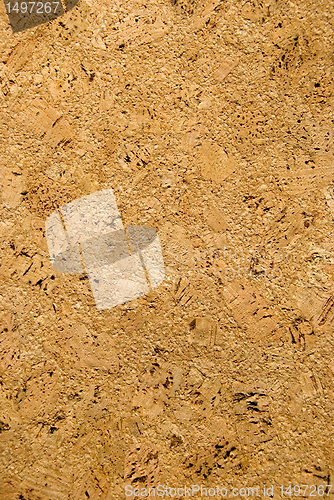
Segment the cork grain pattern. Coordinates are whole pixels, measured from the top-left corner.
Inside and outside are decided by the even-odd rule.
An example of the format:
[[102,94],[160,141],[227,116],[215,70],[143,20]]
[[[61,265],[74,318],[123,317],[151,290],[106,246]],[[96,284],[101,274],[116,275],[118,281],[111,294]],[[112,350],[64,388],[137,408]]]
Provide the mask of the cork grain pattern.
[[[287,2],[279,1],[158,0],[118,2],[82,0],[65,4],[72,9],[47,23],[13,33],[2,2],[0,6],[0,482],[0,500],[108,500],[134,498],[134,487],[201,485],[246,488],[274,485],[274,499],[280,498],[280,484],[327,486],[334,483],[333,421],[334,377],[334,275],[333,24],[334,6],[322,0]],[[138,299],[98,312],[87,274],[54,271],[50,261],[45,232],[45,219],[65,204],[111,188],[124,226],[149,226],[159,233],[166,275],[161,284]]]

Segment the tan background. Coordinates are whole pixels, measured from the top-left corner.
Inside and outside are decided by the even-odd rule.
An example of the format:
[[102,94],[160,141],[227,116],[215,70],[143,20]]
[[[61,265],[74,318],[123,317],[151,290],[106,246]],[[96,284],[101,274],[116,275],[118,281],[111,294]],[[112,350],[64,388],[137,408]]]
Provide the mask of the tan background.
[[[279,498],[279,484],[333,484],[333,376],[334,182],[333,169],[333,3],[318,0],[293,2],[265,0],[170,4],[168,0],[143,2],[82,1],[60,19],[24,32],[12,34],[3,4],[0,17],[1,179],[0,344],[0,439],[1,469],[0,498],[5,500],[124,499],[124,484],[180,486],[190,484],[233,487],[275,485],[275,498]],[[163,248],[167,280],[147,296],[113,309],[97,312],[86,276],[55,273],[50,265],[44,232],[45,217],[65,202],[105,188],[113,187],[124,224],[146,224],[158,229]]]

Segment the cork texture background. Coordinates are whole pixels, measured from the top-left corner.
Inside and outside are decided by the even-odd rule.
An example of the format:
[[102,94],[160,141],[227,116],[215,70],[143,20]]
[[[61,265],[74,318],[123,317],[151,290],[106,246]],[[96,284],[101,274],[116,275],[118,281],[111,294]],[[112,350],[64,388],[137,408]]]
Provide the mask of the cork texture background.
[[[191,485],[238,487],[275,485],[274,500],[280,498],[280,485],[325,485],[334,483],[333,415],[334,405],[334,268],[333,33],[334,3],[321,0],[282,0],[134,1],[81,0],[71,11],[48,23],[17,33],[12,32],[3,3],[0,7],[0,148],[1,152],[0,251],[0,497],[4,500],[104,500],[125,498],[124,486]],[[109,310],[97,311],[86,274],[62,274],[52,269],[45,238],[45,218],[60,206],[79,197],[112,187],[124,225],[148,225],[159,231],[167,277],[160,286],[143,297]]]

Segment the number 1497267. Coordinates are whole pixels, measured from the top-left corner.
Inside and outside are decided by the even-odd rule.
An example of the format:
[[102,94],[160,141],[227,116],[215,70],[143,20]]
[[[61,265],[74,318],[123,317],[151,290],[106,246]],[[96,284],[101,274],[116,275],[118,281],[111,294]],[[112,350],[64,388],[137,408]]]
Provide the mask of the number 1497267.
[[61,2],[36,2],[32,1],[30,2],[16,2],[12,6],[10,2],[6,4],[6,8],[8,13],[22,13],[33,14],[31,13],[40,14],[47,14],[56,13]]
[[281,485],[280,488],[282,497],[287,496],[292,497],[290,496],[301,497],[314,497],[319,496],[321,497],[328,496],[332,488],[332,485],[293,485],[285,486]]

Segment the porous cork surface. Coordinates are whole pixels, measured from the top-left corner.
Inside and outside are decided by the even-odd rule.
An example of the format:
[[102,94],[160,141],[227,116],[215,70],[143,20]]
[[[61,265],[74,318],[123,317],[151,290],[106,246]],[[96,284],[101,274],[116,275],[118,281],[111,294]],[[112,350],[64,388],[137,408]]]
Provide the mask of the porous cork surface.
[[[80,0],[77,6],[58,19],[25,31],[12,33],[3,3],[0,7],[1,186],[0,259],[0,469],[0,499],[7,500],[127,499],[124,488],[196,485],[231,488],[273,486],[274,499],[282,497],[280,485],[309,485],[304,497],[310,496],[311,487],[333,484],[334,273],[333,36],[334,3],[326,1],[237,0],[196,2]],[[56,208],[81,196],[113,188],[124,225],[148,225],[159,231],[166,271],[165,282],[145,296],[109,310],[97,311],[87,276],[61,273],[52,270],[45,238],[45,220]]]

